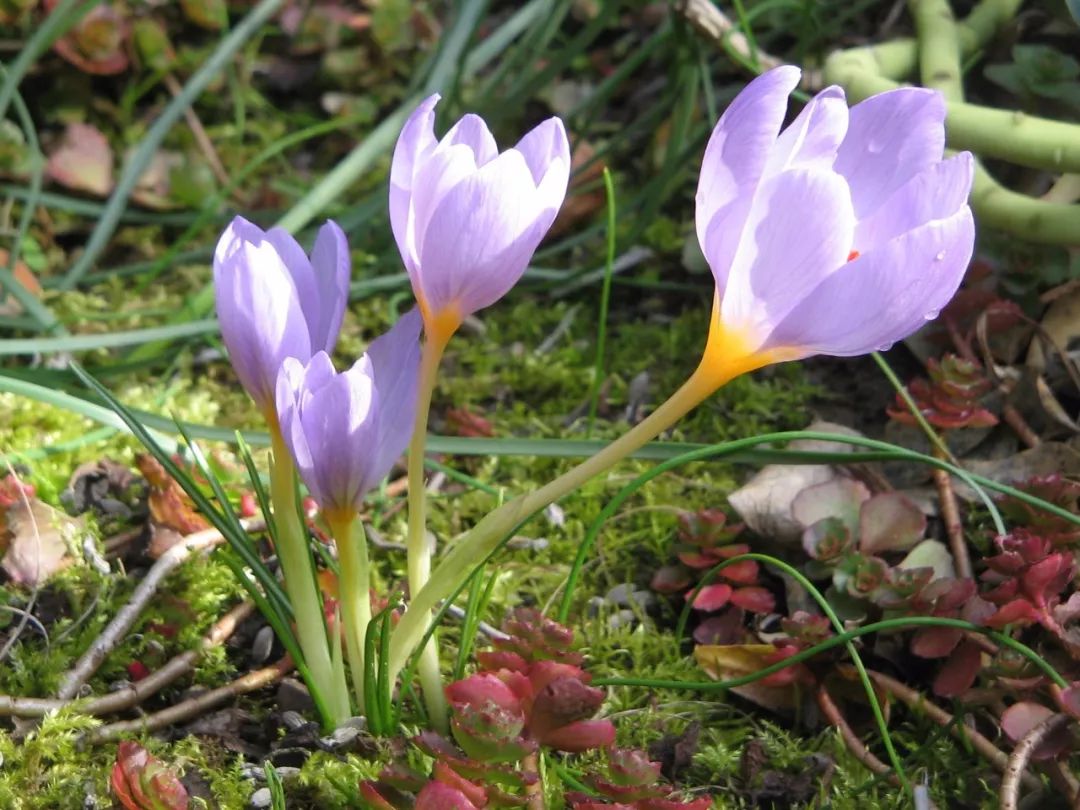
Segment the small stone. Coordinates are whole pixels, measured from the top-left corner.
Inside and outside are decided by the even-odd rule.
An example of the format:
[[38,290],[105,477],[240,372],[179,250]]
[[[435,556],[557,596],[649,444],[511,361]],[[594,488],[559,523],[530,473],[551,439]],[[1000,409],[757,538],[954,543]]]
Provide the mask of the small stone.
[[637,615],[631,609],[621,609],[611,615],[608,619],[608,624],[611,629],[618,629],[631,626],[637,621]]
[[281,718],[282,725],[291,731],[299,731],[308,727],[311,723],[299,713],[292,710],[282,711]]
[[253,640],[249,658],[252,666],[259,666],[266,662],[271,655],[274,639],[274,635],[273,628],[268,625],[264,625],[257,632]]
[[281,711],[292,711],[300,713],[309,713],[314,711],[315,705],[306,687],[302,682],[294,678],[285,678],[280,683],[277,691],[276,702]]
[[270,789],[265,786],[256,790],[252,795],[250,799],[249,806],[258,810],[270,807],[272,803],[272,795]]

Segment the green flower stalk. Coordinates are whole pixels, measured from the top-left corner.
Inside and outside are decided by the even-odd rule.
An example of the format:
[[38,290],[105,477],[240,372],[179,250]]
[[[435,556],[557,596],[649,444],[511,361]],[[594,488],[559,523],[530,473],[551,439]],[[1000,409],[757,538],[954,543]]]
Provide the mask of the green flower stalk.
[[[482,118],[466,114],[439,142],[433,132],[437,93],[422,102],[404,125],[396,146],[391,169],[389,203],[392,229],[423,317],[425,336],[414,431],[408,459],[408,576],[411,595],[417,594],[430,578],[431,550],[427,547],[423,463],[429,408],[443,351],[465,317],[496,302],[522,277],[531,256],[553,222],[567,191],[570,167],[569,145],[562,122],[552,117],[526,134],[516,146],[501,153]],[[419,673],[428,713],[443,731],[448,721],[434,637],[419,661]]]

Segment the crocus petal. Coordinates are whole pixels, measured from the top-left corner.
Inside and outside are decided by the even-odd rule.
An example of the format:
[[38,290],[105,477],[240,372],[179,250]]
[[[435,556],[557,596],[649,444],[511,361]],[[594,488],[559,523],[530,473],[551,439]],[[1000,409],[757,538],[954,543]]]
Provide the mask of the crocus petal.
[[354,509],[362,496],[366,462],[365,451],[374,439],[372,427],[375,403],[374,389],[370,377],[354,368],[335,377],[304,401],[300,417],[313,460],[314,481],[305,480],[309,487],[320,492],[317,498],[324,509],[342,511]]
[[920,88],[902,88],[870,97],[850,109],[848,132],[838,151],[835,169],[846,177],[851,185],[854,208],[859,220],[866,218],[897,189],[928,166],[941,160],[945,143],[944,122],[946,110],[944,99],[939,92]]
[[888,241],[926,222],[950,217],[966,204],[973,180],[974,161],[970,153],[964,152],[946,160],[928,166],[900,187],[867,219],[859,222],[856,228],[854,247],[861,252],[866,252],[874,246]]
[[392,231],[407,268],[416,253],[408,235],[408,221],[415,173],[422,160],[435,149],[437,143],[434,133],[435,106],[441,97],[436,93],[423,101],[408,118],[398,138],[393,155],[390,174],[389,211]]
[[286,357],[296,357],[305,362],[311,354],[310,339],[293,280],[275,249],[269,242],[249,242],[241,239],[233,241],[219,252],[226,260],[214,264],[215,303],[223,340],[229,351],[230,359],[243,386],[261,408],[267,410],[273,407],[277,372]]
[[926,320],[934,318],[951,298],[962,279],[973,249],[974,225],[970,210],[966,206],[947,220],[932,221],[904,234],[848,263],[827,278],[805,297],[773,331],[767,345],[804,347],[807,354],[820,353],[842,356],[854,356],[885,348],[914,331]]
[[779,136],[770,152],[764,173],[766,177],[788,168],[799,167],[827,168],[832,166],[838,150],[847,130],[849,113],[842,87],[830,86],[813,97],[796,118]]
[[439,150],[453,145],[464,145],[470,148],[473,153],[473,159],[477,166],[482,166],[495,158],[498,154],[498,149],[494,138],[483,119],[474,114],[466,114],[457,122],[450,129],[439,143]]
[[[568,139],[562,121],[556,117],[552,117],[530,130],[513,148],[522,155],[532,175],[535,184],[539,186],[550,173],[557,170],[566,176],[562,182],[564,195],[568,183],[571,159]],[[561,198],[556,205],[562,204]]]
[[[831,272],[844,264],[850,251],[855,223],[846,181],[834,172],[809,169],[793,169],[767,180],[759,190],[735,254],[721,305],[721,318],[725,323],[748,330],[758,341],[749,348],[756,348],[768,335],[773,325],[785,318],[792,309]],[[720,236],[709,233],[710,240]]]
[[444,195],[428,223],[420,254],[424,294],[433,312],[454,304],[466,315],[496,302],[517,282],[554,216],[554,212],[539,210],[537,195],[528,167],[520,153],[510,149],[457,185]]
[[311,338],[312,348],[332,352],[336,344],[348,299],[351,270],[351,259],[345,234],[337,224],[329,220],[319,230],[312,251],[310,265],[313,271],[318,304],[318,318],[307,317]]
[[713,130],[704,155],[696,196],[696,228],[699,241],[722,290],[726,282],[726,273],[734,247],[727,248],[723,240],[712,240],[712,256],[706,247],[708,234],[716,218],[722,218],[726,233],[737,233],[745,221],[753,188],[761,177],[786,113],[788,97],[799,81],[800,71],[793,66],[780,66],[756,78],[733,100]]
[[418,310],[413,309],[399,319],[392,329],[372,342],[367,352],[379,399],[379,420],[375,446],[372,451],[369,477],[378,482],[386,475],[408,445],[414,429],[420,357],[419,337],[423,322]]
[[[285,443],[302,478],[306,481],[313,475],[313,460],[299,417],[299,397],[302,392],[305,373],[305,365],[295,358],[291,357],[285,359],[279,372],[276,384],[276,406],[280,429]],[[313,497],[319,497],[313,492]]]

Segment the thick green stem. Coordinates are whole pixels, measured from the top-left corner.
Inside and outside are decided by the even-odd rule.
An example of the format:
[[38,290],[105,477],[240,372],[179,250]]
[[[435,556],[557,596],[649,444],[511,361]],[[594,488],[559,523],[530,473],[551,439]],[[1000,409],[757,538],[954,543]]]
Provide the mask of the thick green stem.
[[323,720],[335,727],[350,716],[348,692],[344,681],[334,676],[322,606],[314,574],[314,568],[305,533],[297,511],[295,471],[278,427],[271,420],[270,429],[273,456],[270,473],[277,551],[283,575],[285,589],[291,605],[297,629],[297,637],[313,682],[310,686],[321,694],[332,716]]
[[915,22],[919,45],[919,66],[922,83],[925,87],[939,90],[947,101],[962,101],[964,97],[962,84],[960,56],[956,22],[948,0],[912,0],[911,9]]
[[700,368],[681,388],[643,421],[599,452],[535,492],[519,496],[488,514],[471,530],[455,542],[424,588],[414,594],[406,611],[393,633],[390,655],[390,675],[395,680],[425,632],[433,609],[450,594],[475,565],[491,553],[506,534],[532,514],[584,484],[659,435],[719,387],[715,376]]
[[336,544],[340,568],[338,584],[338,596],[344,630],[346,652],[348,659],[356,702],[361,712],[365,712],[364,689],[365,668],[364,647],[367,631],[371,618],[370,587],[370,571],[366,537],[361,521],[353,514],[328,517],[331,532]]
[[[426,490],[424,484],[424,459],[430,406],[440,362],[451,334],[438,329],[426,329],[426,337],[422,353],[415,422],[407,459],[408,499],[407,568],[410,593],[414,595],[421,591],[430,578],[432,550],[428,547],[426,525]],[[445,733],[448,729],[448,711],[444,695],[439,663],[437,640],[434,633],[421,654],[418,670],[423,696],[428,714],[435,728]]]

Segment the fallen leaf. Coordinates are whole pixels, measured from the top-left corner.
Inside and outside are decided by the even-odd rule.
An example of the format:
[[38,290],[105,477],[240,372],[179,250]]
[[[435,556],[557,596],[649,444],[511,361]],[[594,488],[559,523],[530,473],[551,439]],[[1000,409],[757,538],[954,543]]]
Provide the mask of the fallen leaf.
[[[1001,728],[1014,744],[1018,742],[1037,726],[1058,713],[1040,704],[1029,701],[1020,701],[1007,708],[1001,715]],[[1053,758],[1063,751],[1070,744],[1070,736],[1067,728],[1062,728],[1056,733],[1051,733],[1036,747],[1032,755],[1033,760],[1042,760]]]
[[[727,680],[757,672],[773,663],[778,648],[770,644],[736,644],[732,645],[700,645],[694,648],[694,656],[699,665],[713,680]],[[776,686],[767,686],[760,683],[752,683],[732,688],[732,692],[762,707],[782,714],[796,709],[798,696],[794,685]]]
[[170,477],[156,460],[148,454],[141,454],[136,457],[136,465],[149,485],[148,505],[150,514],[151,539],[148,554],[155,560],[187,535],[207,529],[211,526],[206,519],[195,511],[192,503],[178,483]]
[[75,560],[71,550],[76,549],[75,537],[82,529],[82,523],[36,498],[26,500],[20,499],[6,508],[6,527],[0,542],[6,549],[1,565],[14,583],[36,588]]
[[[22,260],[18,258],[12,271],[15,280],[30,292],[35,298],[40,298],[43,293],[43,289],[30,267]],[[12,294],[0,295],[0,316],[18,315],[23,312],[23,306]],[[0,266],[7,268],[10,254],[6,249],[0,248]]]
[[[1080,475],[1080,453],[1071,443],[1055,442],[1044,442],[1038,446],[1022,451],[1006,458],[990,460],[965,460],[965,470],[1007,484],[1018,484],[1034,477],[1055,474],[1071,477]],[[959,478],[954,478],[954,489],[958,496],[968,501],[976,501],[977,494]]]
[[[756,533],[788,543],[801,542],[803,527],[791,513],[795,497],[804,489],[844,477],[829,465],[796,465],[778,464],[765,466],[744,485],[729,495],[729,501],[742,520]],[[787,448],[793,450],[848,453],[853,451],[852,445],[817,440],[799,440],[790,443]],[[861,436],[858,432],[843,426],[826,422],[816,422],[808,426],[808,430],[851,436]]]
[[[63,58],[83,72],[95,75],[113,75],[123,71],[129,66],[129,60],[124,46],[129,34],[128,18],[117,7],[106,3],[95,7],[82,17],[81,21],[66,35],[55,42],[53,47]],[[46,9],[51,13],[60,0],[46,0]]]
[[87,192],[99,196],[107,196],[113,188],[113,153],[104,134],[93,126],[76,122],[68,125],[60,145],[50,156],[46,170],[48,177],[70,189]]

